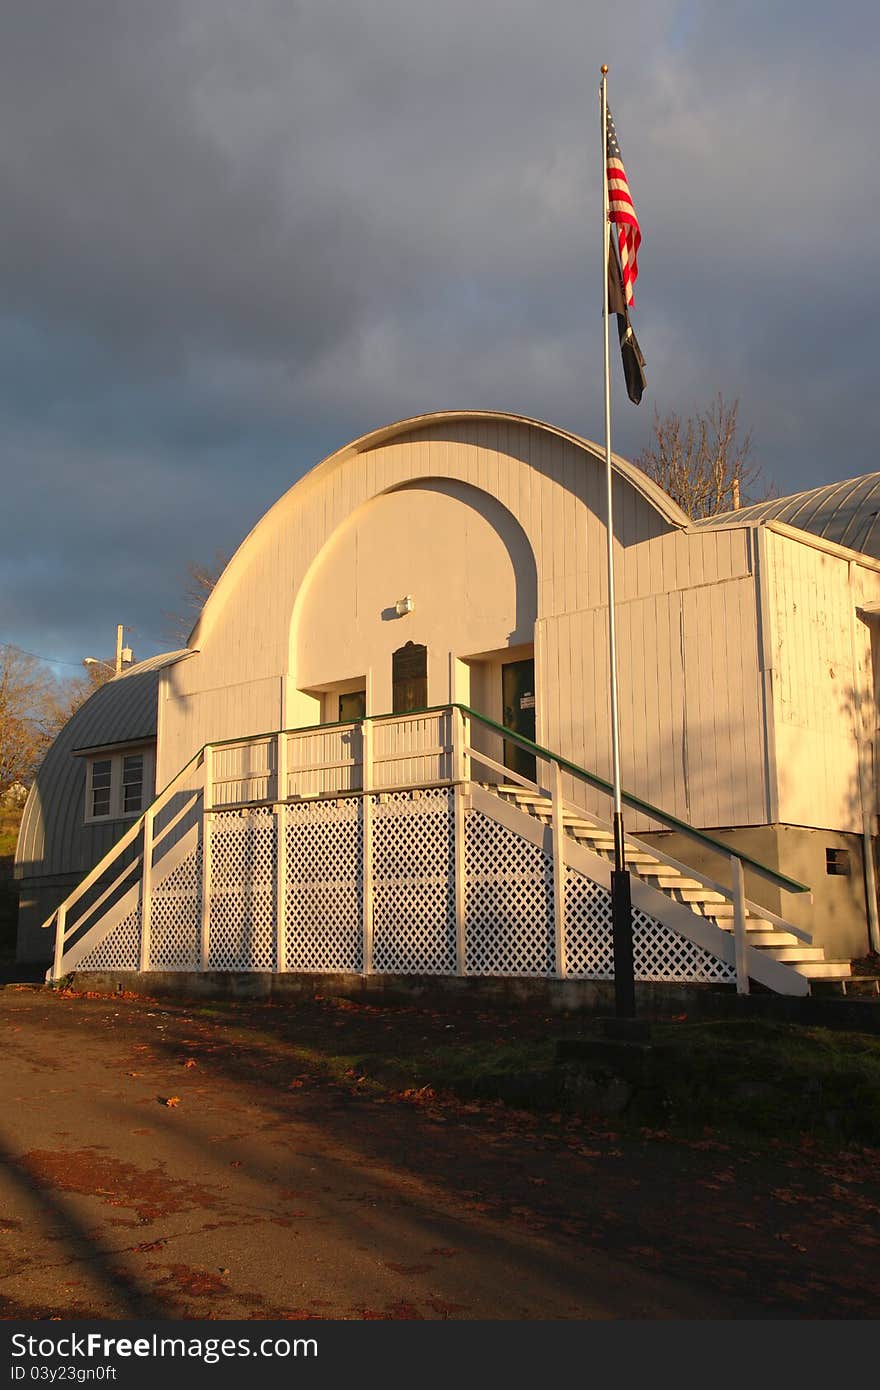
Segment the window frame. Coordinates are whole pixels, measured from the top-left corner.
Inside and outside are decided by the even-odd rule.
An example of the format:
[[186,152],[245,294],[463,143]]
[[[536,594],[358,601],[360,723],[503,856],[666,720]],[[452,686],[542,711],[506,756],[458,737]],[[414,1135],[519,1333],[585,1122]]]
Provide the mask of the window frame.
[[[148,807],[154,796],[153,781],[155,764],[155,745],[139,743],[113,748],[96,749],[86,754],[84,823],[90,825],[106,824],[115,821],[132,821],[137,819]],[[125,775],[126,761],[140,756],[142,762],[140,803],[137,809],[125,809],[126,790]],[[110,762],[110,776],[108,809],[106,813],[94,814],[94,792],[106,790],[94,785],[95,769]]]

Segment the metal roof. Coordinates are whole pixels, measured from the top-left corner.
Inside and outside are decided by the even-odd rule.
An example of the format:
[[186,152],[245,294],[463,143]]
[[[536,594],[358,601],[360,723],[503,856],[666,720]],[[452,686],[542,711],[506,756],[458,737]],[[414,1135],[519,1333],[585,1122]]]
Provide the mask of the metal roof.
[[165,667],[192,654],[188,648],[151,658],[135,665],[97,689],[72,716],[47,751],[28,796],[19,833],[14,875],[27,881],[51,876],[86,873],[110,849],[129,823],[118,820],[88,824],[84,822],[86,761],[74,752],[116,743],[150,742],[156,739],[159,672]]
[[786,497],[770,499],[730,512],[695,522],[694,526],[721,527],[777,520],[825,539],[880,560],[880,471],[829,484]]

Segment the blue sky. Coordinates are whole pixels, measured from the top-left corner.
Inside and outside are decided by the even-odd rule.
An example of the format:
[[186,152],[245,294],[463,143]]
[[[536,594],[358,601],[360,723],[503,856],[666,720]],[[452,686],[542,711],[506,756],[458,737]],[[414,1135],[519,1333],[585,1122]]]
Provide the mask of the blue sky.
[[631,457],[649,440],[654,409],[690,415],[719,392],[738,400],[766,478],[783,494],[877,468],[873,423],[880,295],[874,250],[880,198],[877,154],[879,21],[875,7],[849,0],[838,4],[633,0],[624,7],[573,0],[299,0],[76,0],[14,0],[5,7],[0,63],[0,452],[3,474],[0,639],[67,664],[110,652],[121,621],[139,658],[171,646],[168,613],[180,610],[187,566],[233,550],[266,509],[312,464],[360,433],[414,413],[455,407],[512,410],[602,438],[599,65],[609,62],[609,97],[643,233],[634,322],[647,362],[648,393],[638,409],[627,402],[615,360],[614,447]]

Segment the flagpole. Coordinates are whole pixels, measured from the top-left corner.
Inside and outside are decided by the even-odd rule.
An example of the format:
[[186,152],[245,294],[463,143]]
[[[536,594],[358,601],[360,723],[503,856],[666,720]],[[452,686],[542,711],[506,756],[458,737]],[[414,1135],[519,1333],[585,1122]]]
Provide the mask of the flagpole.
[[611,226],[609,213],[607,119],[607,66],[602,64],[601,111],[603,210],[603,288],[606,506],[609,659],[613,797],[613,824],[615,867],[611,875],[611,896],[614,958],[615,1010],[617,1018],[635,1017],[635,1001],[630,874],[626,868],[621,787],[614,560],[613,555],[613,477],[611,457],[611,403],[609,325],[609,292],[608,275]]

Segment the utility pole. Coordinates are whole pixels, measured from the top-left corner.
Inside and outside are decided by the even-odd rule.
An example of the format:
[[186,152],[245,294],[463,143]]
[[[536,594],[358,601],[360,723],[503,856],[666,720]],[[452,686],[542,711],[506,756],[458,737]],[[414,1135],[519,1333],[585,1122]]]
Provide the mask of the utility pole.
[[122,674],[123,670],[132,663],[133,655],[131,647],[123,646],[124,625],[117,625],[115,661],[112,666],[110,662],[91,656],[83,658],[83,665],[87,667],[96,666],[101,666],[109,670],[113,670],[116,677]]
[[115,673],[118,677],[122,672],[125,665],[130,665],[132,661],[132,648],[123,645],[123,640],[124,626],[120,624],[117,627],[116,646],[115,665]]

